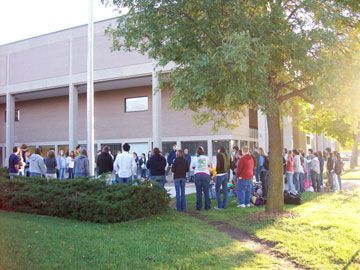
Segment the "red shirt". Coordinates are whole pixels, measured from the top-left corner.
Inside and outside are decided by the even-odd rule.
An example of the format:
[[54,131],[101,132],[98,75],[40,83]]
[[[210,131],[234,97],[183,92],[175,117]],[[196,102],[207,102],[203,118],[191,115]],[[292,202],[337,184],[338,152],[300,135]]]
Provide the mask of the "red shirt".
[[254,162],[252,157],[250,154],[246,154],[239,160],[238,165],[236,171],[236,177],[239,178],[240,176],[242,180],[248,180],[253,179],[254,167]]
[[287,159],[286,167],[286,171],[289,172],[293,172],[293,170],[294,158],[292,157],[289,159]]

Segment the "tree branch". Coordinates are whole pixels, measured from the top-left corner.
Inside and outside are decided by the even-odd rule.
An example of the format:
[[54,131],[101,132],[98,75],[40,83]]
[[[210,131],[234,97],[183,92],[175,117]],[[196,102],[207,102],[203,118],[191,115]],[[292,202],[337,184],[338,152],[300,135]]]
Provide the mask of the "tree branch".
[[292,90],[293,91],[289,93],[284,95],[277,98],[277,103],[278,101],[279,105],[283,102],[291,98],[296,96],[300,96],[302,98],[306,101],[310,103],[311,103],[303,94],[308,91],[312,89],[312,86],[308,86],[299,90],[294,87],[288,86],[290,85],[285,85],[284,87],[290,90]]

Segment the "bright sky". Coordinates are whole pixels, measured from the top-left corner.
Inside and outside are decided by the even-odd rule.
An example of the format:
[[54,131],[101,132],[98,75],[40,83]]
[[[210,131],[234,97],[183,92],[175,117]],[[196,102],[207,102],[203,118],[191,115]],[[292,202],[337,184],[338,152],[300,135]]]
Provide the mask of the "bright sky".
[[[40,35],[68,28],[88,23],[88,0],[0,0],[0,45]],[[101,4],[100,0],[93,0],[94,4],[94,12],[93,16],[95,22],[101,20],[118,16],[118,13],[113,12],[112,7],[106,7]]]

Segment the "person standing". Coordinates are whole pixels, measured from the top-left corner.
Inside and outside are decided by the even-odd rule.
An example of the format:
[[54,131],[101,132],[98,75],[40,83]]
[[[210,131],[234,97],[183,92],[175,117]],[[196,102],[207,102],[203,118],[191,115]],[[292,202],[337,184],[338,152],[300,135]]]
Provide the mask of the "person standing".
[[66,161],[68,170],[68,179],[73,179],[74,177],[74,166],[75,156],[74,151],[71,151],[70,155],[68,156]]
[[254,170],[254,161],[251,155],[247,146],[244,146],[242,149],[243,157],[239,160],[238,165],[236,170],[237,184],[237,191],[238,203],[237,207],[243,208],[251,206],[250,202],[252,189],[252,185]]
[[176,157],[176,151],[177,145],[175,144],[174,143],[172,151],[169,154],[167,158],[168,168],[167,166],[166,175],[167,176]]
[[334,162],[332,154],[330,148],[330,151],[328,151],[328,147],[326,150],[327,154],[327,160],[326,164],[327,172],[328,182],[330,182],[332,191],[334,192],[335,190],[335,181],[334,176],[335,178],[334,166]]
[[133,157],[135,161],[136,165],[136,170],[133,176],[133,178],[134,180],[138,178],[139,164],[139,160],[138,156],[136,152],[133,152]]
[[61,180],[64,179],[66,170],[66,158],[64,154],[64,150],[61,149],[59,152],[59,155],[56,157],[57,167],[59,171],[59,176],[57,177]]
[[19,156],[20,148],[16,146],[14,147],[13,148],[13,153],[10,155],[9,160],[9,167],[8,172],[10,179],[13,179],[14,176],[19,176],[20,165],[20,161]]
[[320,165],[320,186],[323,187],[323,178],[324,164],[324,160],[323,153],[320,151],[318,151],[318,157]]
[[135,160],[132,154],[129,153],[130,149],[130,145],[126,142],[123,146],[123,150],[125,150],[119,155],[117,155],[114,163],[114,167],[119,180],[117,181],[120,183],[130,184],[132,180],[132,176],[135,174],[137,167]]
[[110,177],[111,179],[111,174],[113,170],[113,163],[114,165],[113,159],[109,153],[110,152],[110,148],[108,146],[104,146],[103,149],[103,150],[99,156],[98,154],[97,163],[96,163],[98,170],[98,174],[99,176],[105,173],[110,173]]
[[342,189],[342,184],[341,175],[343,168],[343,167],[340,154],[336,151],[333,152],[334,172],[334,177],[336,177],[338,182],[339,190],[340,192]]
[[156,181],[159,185],[159,189],[164,188],[165,182],[165,169],[167,162],[165,158],[161,154],[159,148],[154,148],[153,152],[154,154],[148,159],[147,163],[147,167],[150,171],[150,175],[149,179],[152,181]]
[[294,163],[294,159],[292,154],[293,154],[291,150],[289,150],[287,154],[286,165],[286,177],[289,189],[289,191],[295,191],[295,186],[293,180],[294,171],[293,168]]
[[198,155],[192,160],[191,166],[194,170],[195,179],[196,193],[196,210],[202,210],[202,193],[204,193],[205,203],[205,210],[209,210],[211,207],[211,203],[209,195],[210,175],[210,170],[211,164],[209,158],[205,154],[204,147],[200,147],[196,150]]
[[24,159],[23,157],[25,156],[23,152],[22,153],[22,149],[19,149],[18,155],[19,161],[19,174],[20,176],[24,176],[26,174],[24,173],[26,164]]
[[44,160],[46,167],[46,178],[49,179],[55,179],[57,178],[56,171],[57,167],[57,163],[55,155],[55,152],[52,150],[50,150],[47,155],[47,159],[46,157]]
[[[184,158],[188,163],[188,164],[190,168],[191,161],[191,157],[188,151],[188,149],[184,149]],[[190,182],[191,174],[190,169],[187,173],[187,182]]]
[[82,146],[78,145],[76,147],[75,153],[74,151],[75,159],[79,154],[80,156],[81,151],[81,147]]
[[262,189],[264,199],[265,198],[267,197],[267,189],[266,180],[268,172],[267,168],[264,167],[266,167],[266,163],[268,158],[265,154],[265,153],[262,147],[258,148],[259,160],[259,164],[258,164],[260,172],[260,178]]
[[313,154],[313,160],[312,158],[310,165],[311,177],[312,187],[313,185],[314,192],[320,192],[320,163],[318,159],[318,154],[316,153]]
[[[147,162],[152,156],[152,151],[148,151]],[[150,178],[151,174],[151,173],[150,169],[147,169],[147,177]]]
[[30,177],[37,177],[46,176],[46,169],[44,161],[41,155],[41,150],[40,148],[36,148],[34,152],[35,153],[30,156],[30,162],[29,167],[30,173]]
[[75,158],[74,165],[74,176],[77,177],[86,177],[90,176],[90,171],[89,164],[88,153],[86,149],[83,149],[79,155]]
[[147,169],[146,164],[147,160],[146,159],[145,153],[142,153],[141,158],[139,160],[139,165],[141,173],[141,178],[144,179],[146,178],[146,173]]
[[[220,210],[227,207],[227,196],[228,198],[227,189],[227,185],[229,180],[228,175],[229,170],[230,172],[231,160],[230,156],[226,151],[225,146],[221,146],[219,151],[216,157],[217,162],[216,163],[216,168],[215,185],[216,197],[218,205],[214,207],[215,209]],[[221,196],[220,189],[222,186],[223,194],[223,200],[221,200]]]
[[293,165],[294,172],[293,179],[295,186],[296,191],[299,193],[301,193],[302,192],[301,187],[301,183],[299,182],[303,181],[302,176],[303,172],[304,173],[302,164],[301,163],[301,159],[300,154],[297,149],[293,150],[294,156],[294,167]]
[[255,157],[256,161],[255,172],[255,176],[256,182],[260,182],[260,174],[259,159],[258,147],[255,147],[253,155]]
[[313,179],[311,177],[311,162],[313,158],[313,151],[314,150],[310,149],[308,151],[308,156],[306,157],[307,171],[307,175],[309,180]]
[[29,168],[30,164],[30,152],[29,150],[25,150],[25,159],[24,161],[25,163],[24,176],[28,177],[30,176],[30,172]]
[[185,185],[186,181],[186,175],[189,170],[189,166],[188,161],[184,159],[184,154],[182,150],[178,150],[176,153],[176,158],[173,163],[171,168],[173,173],[174,173],[174,180],[176,195],[176,210],[179,211],[185,211],[186,209]]

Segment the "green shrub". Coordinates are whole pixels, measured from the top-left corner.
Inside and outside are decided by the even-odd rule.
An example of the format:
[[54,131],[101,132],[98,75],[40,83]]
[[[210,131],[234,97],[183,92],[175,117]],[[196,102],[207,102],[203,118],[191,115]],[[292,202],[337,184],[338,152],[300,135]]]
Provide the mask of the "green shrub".
[[4,178],[8,177],[8,169],[9,168],[0,166],[0,177],[6,177]]
[[168,207],[169,197],[165,189],[159,189],[155,186],[151,187],[149,182],[135,186],[122,184],[106,185],[104,180],[98,179],[87,179],[81,178],[70,180],[60,180],[55,179],[47,181],[43,178],[17,178],[11,181],[2,177],[0,180],[0,209],[6,210],[61,217],[101,223],[110,223],[126,221],[160,213]]

